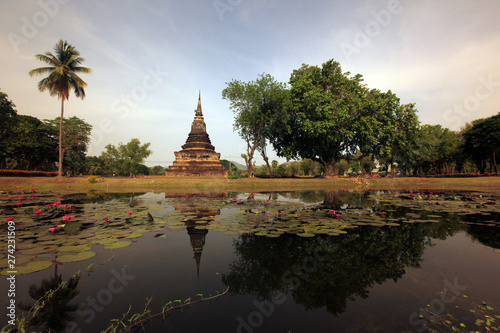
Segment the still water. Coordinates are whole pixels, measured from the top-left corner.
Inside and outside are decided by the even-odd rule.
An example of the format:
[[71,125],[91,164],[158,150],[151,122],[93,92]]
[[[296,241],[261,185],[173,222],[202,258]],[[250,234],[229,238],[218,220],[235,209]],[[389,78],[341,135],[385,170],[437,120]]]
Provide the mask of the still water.
[[[16,317],[29,316],[26,311],[46,291],[58,287],[63,288],[31,322],[37,331],[70,332],[100,332],[118,319],[129,325],[135,323],[130,331],[163,332],[383,332],[481,331],[500,326],[500,222],[499,208],[495,196],[448,193],[392,193],[318,192],[188,194],[170,197],[164,193],[57,195],[52,193],[40,194],[17,211],[13,196],[3,198],[1,220],[14,215],[18,233],[16,259],[52,262],[49,268],[16,277]],[[91,253],[89,259],[61,260],[62,256],[74,255],[79,253]],[[4,295],[9,288],[6,278],[2,277],[0,287]],[[54,234],[46,230],[57,223],[60,227]],[[73,216],[62,228],[60,220],[65,216]],[[5,309],[10,301],[2,296],[1,306]],[[59,206],[47,208],[47,203],[59,202]],[[9,318],[2,317],[2,327]]]

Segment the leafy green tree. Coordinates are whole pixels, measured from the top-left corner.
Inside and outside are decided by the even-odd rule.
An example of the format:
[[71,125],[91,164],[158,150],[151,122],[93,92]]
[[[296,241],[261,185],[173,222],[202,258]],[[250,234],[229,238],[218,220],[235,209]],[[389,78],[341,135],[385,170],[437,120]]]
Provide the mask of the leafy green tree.
[[[62,138],[63,166],[63,170],[66,170],[76,174],[84,172],[85,166],[85,157],[91,137],[92,126],[83,120],[75,116],[63,119]],[[44,122],[50,127],[54,129],[54,133],[57,133],[57,129],[60,123],[60,117],[58,117],[53,120],[45,120]],[[55,140],[59,139],[57,135],[55,135]]]
[[409,170],[413,170],[413,174],[420,174],[433,173],[438,174],[453,171],[460,161],[459,148],[459,133],[450,130],[439,125],[434,125],[424,124],[417,133],[417,137],[414,144],[405,155],[404,160],[400,157],[396,158],[397,163],[402,169]]
[[106,172],[105,162],[101,157],[93,156],[86,156],[85,159],[84,169],[84,173],[90,175],[99,175],[110,174],[113,172]]
[[84,88],[88,85],[77,75],[81,73],[88,74],[92,72],[90,68],[79,66],[85,61],[76,49],[65,41],[60,40],[54,47],[55,55],[50,52],[46,52],[43,54],[37,54],[35,57],[39,60],[48,64],[48,67],[42,67],[31,70],[28,74],[32,77],[36,75],[49,75],[38,82],[38,87],[41,92],[48,90],[51,96],[57,96],[61,101],[61,112],[59,130],[59,152],[58,175],[58,179],[62,179],[62,163],[63,159],[62,138],[62,134],[64,111],[64,101],[69,99],[70,91],[73,90],[76,97],[84,99],[85,95]]
[[0,146],[0,166],[5,164],[5,160],[11,156],[7,156],[7,151],[10,144],[8,142],[9,131],[13,129],[15,125],[15,119],[17,115],[16,107],[12,101],[8,99],[7,94],[0,91],[0,142],[3,142]]
[[497,115],[487,118],[477,120],[472,123],[472,127],[463,133],[464,139],[462,149],[465,155],[469,156],[476,164],[481,174],[484,173],[487,167],[487,163],[489,162],[491,171],[498,172],[496,157],[500,152],[500,112]]
[[105,147],[106,151],[101,154],[102,160],[103,158],[106,169],[119,174],[119,175],[123,175],[127,174],[131,177],[136,174],[141,170],[140,166],[149,155],[153,152],[149,149],[150,143],[146,143],[141,146],[139,139],[134,138],[126,144],[121,143],[116,147],[110,143]]
[[143,164],[138,164],[136,168],[136,174],[141,175],[149,175],[150,173],[150,168]]
[[17,115],[10,120],[12,126],[3,139],[2,144],[4,151],[0,166],[6,168],[13,169],[36,170],[53,170],[53,164],[57,159],[57,142],[54,138],[54,133],[51,128],[35,117],[23,115]]
[[157,165],[150,168],[150,175],[165,175],[165,167],[158,165]]
[[360,165],[362,173],[371,173],[375,166],[375,164],[371,156],[362,156],[359,160]]
[[105,146],[105,151],[101,153],[100,159],[102,159],[104,172],[109,175],[113,174],[120,175],[126,175],[126,172],[123,167],[121,156],[118,150],[115,145],[109,144]]
[[376,158],[387,161],[390,165],[391,173],[394,173],[394,165],[396,158],[400,159],[404,159],[408,157],[409,148],[415,145],[416,140],[419,127],[419,121],[414,104],[410,104],[400,105],[400,99],[390,91],[383,93],[378,90],[374,89],[370,91],[367,106],[370,112],[376,115],[374,118],[376,123],[372,128],[375,132],[376,142],[365,150],[373,153]]
[[281,117],[281,123],[277,123],[271,142],[278,155],[292,159],[307,158],[320,162],[324,165],[324,173],[327,178],[338,174],[338,161],[342,158],[348,159],[362,147],[369,146],[367,139],[374,141],[370,136],[372,132],[370,114],[365,114],[365,98],[367,90],[362,84],[362,76],[358,74],[350,78],[350,73],[343,73],[338,62],[329,60],[320,67],[304,65],[299,69],[293,71],[290,80],[292,105],[286,117]]
[[241,138],[245,140],[247,145],[246,153],[240,155],[244,158],[248,171],[249,177],[253,177],[255,172],[253,160],[256,149],[261,154],[271,174],[271,169],[266,152],[266,148],[268,140],[274,130],[273,123],[283,115],[288,103],[288,92],[284,83],[277,82],[270,74],[261,74],[256,81],[243,82],[236,80],[232,80],[222,92],[222,97],[230,102],[230,108],[235,115],[233,127],[235,131],[237,131]]
[[[238,168],[234,163],[224,159],[222,159],[221,162],[221,164],[225,167],[228,172],[228,175],[231,176],[237,176],[242,172]],[[231,168],[230,166],[231,164]]]

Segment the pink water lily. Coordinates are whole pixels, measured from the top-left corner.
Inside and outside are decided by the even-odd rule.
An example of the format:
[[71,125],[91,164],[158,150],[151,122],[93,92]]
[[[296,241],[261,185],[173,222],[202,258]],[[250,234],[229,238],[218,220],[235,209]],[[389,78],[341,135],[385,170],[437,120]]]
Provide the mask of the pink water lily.
[[108,223],[108,219],[106,218],[105,218],[102,220],[106,223]]
[[130,217],[133,213],[133,211],[130,211],[126,213],[129,215]]
[[40,210],[36,210],[35,209],[34,214],[39,215],[40,215],[42,211]]
[[15,218],[11,217],[7,217],[7,219],[6,217],[7,221],[11,221]]
[[63,216],[62,220],[66,222],[68,222],[74,217],[72,216]]
[[49,232],[50,230],[53,235],[54,231],[58,230],[57,229],[57,227],[51,227],[50,229],[49,227]]

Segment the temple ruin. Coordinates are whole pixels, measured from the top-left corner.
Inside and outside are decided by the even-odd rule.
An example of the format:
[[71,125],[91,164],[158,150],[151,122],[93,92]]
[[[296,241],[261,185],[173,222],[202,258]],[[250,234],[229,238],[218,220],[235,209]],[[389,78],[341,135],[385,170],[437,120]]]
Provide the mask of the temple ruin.
[[203,117],[201,105],[201,92],[199,96],[197,109],[195,111],[195,116],[191,126],[191,130],[185,143],[182,147],[181,151],[174,152],[175,158],[173,165],[166,169],[165,176],[227,176],[228,173],[220,161],[220,153],[215,152],[215,148],[211,143],[209,136],[206,130],[206,125]]

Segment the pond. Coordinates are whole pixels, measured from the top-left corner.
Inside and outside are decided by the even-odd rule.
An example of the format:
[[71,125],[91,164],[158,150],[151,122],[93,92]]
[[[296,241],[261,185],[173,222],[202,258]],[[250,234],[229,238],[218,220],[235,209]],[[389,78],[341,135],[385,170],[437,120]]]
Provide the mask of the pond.
[[[450,192],[381,191],[377,192],[321,191],[270,193],[186,193],[182,196],[159,193],[106,193],[66,194],[20,189],[0,196],[0,220],[4,235],[13,230],[16,250],[9,259],[8,236],[2,238],[0,287],[3,293],[0,306],[8,311],[1,323],[4,327],[12,317],[23,318],[37,331],[68,332],[98,332],[114,327],[123,332],[292,332],[402,332],[493,331],[500,328],[500,208],[497,195]],[[15,300],[15,310],[9,308],[11,300]]]

